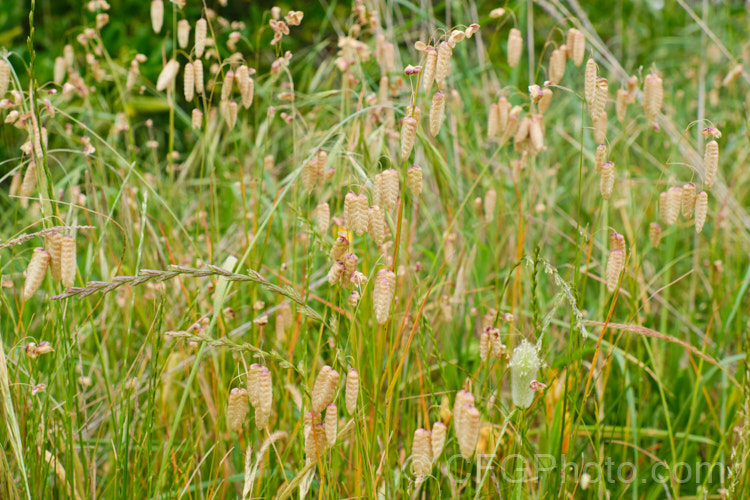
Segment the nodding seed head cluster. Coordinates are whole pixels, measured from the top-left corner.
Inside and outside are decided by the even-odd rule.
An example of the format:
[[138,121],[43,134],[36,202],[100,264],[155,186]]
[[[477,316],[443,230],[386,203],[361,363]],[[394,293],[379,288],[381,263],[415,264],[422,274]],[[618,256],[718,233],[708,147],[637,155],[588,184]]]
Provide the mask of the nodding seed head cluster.
[[549,63],[549,80],[553,85],[557,85],[562,79],[564,75],[566,60],[566,52],[560,49],[556,49],[552,51]]
[[373,204],[382,207],[385,211],[390,212],[394,209],[397,203],[399,195],[399,179],[398,172],[394,169],[388,169],[376,175],[373,180]]

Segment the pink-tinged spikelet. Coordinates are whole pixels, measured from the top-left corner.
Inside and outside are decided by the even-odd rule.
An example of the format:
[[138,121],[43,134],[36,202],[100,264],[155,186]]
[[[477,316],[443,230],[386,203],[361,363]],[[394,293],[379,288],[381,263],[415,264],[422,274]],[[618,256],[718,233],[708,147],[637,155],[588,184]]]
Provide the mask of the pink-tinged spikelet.
[[624,121],[628,105],[630,100],[631,94],[624,89],[621,88],[617,90],[615,104],[616,113],[618,122],[623,123]]
[[390,309],[395,290],[396,278],[395,273],[387,269],[381,269],[377,274],[373,292],[373,303],[377,324],[385,324],[390,316]]
[[35,249],[30,260],[26,270],[26,277],[23,290],[23,300],[26,301],[32,297],[40,287],[44,279],[51,257],[49,253],[40,247]]

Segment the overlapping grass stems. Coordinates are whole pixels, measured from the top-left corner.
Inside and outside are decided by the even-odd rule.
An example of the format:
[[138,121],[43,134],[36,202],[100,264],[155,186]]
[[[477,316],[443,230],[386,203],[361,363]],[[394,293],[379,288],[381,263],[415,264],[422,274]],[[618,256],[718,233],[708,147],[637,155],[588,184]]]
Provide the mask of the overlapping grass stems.
[[3,118],[0,166],[0,422],[0,497],[5,498],[604,498],[744,498],[749,494],[750,370],[744,359],[750,344],[746,315],[750,283],[746,98],[745,10],[674,3],[656,11],[646,4],[583,7],[575,0],[516,1],[501,7],[474,0],[391,4],[371,0],[294,10],[232,2],[92,2],[73,23],[51,23],[49,5],[12,6],[8,15],[29,20],[28,38],[0,37],[10,45],[0,53],[0,114]]

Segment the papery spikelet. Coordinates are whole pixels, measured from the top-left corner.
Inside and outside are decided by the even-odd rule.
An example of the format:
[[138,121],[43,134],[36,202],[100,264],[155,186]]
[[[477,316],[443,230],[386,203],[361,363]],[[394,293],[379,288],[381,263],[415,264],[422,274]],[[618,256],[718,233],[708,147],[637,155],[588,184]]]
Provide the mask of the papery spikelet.
[[227,421],[230,428],[236,432],[239,432],[242,428],[249,411],[248,402],[248,394],[246,389],[242,388],[233,388],[230,393],[228,400],[227,417]]
[[381,245],[385,242],[386,236],[386,224],[384,211],[378,206],[377,205],[369,207],[368,216],[368,232],[377,245]]
[[355,197],[353,214],[352,215],[353,219],[352,230],[356,232],[356,234],[360,236],[368,231],[369,213],[368,199],[366,194],[360,194]]
[[417,165],[413,165],[407,170],[406,179],[407,186],[414,196],[417,197],[421,194],[422,188],[422,171],[421,167]]
[[702,191],[696,195],[695,206],[695,225],[696,233],[700,233],[705,223],[707,215],[708,201],[708,195],[706,191]]
[[482,362],[486,362],[488,358],[490,349],[489,338],[489,334],[486,329],[480,332],[479,343],[479,347],[480,359]]
[[693,216],[695,208],[696,194],[696,185],[693,183],[687,183],[682,187],[681,206],[681,210],[682,214],[685,219],[691,219]]
[[317,163],[315,164],[316,170],[316,176],[319,182],[323,183],[326,175],[326,168],[328,156],[327,152],[321,149],[317,151]]
[[10,65],[4,59],[0,59],[0,98],[4,97],[8,90],[10,82]]
[[447,429],[446,425],[442,422],[438,421],[433,424],[431,435],[431,443],[433,462],[437,461],[441,455],[445,445]]
[[249,368],[246,377],[246,384],[249,401],[253,407],[257,409],[260,405],[259,377],[258,376],[261,369],[261,365],[254,363]]
[[71,235],[64,235],[60,244],[60,265],[61,279],[62,283],[65,288],[70,288],[74,286],[77,268],[76,255],[76,243],[75,238]]
[[188,62],[184,68],[184,88],[183,88],[186,101],[192,101],[194,96],[195,86],[195,81],[194,68],[192,63]]
[[316,224],[317,229],[320,234],[325,234],[328,229],[330,222],[330,209],[328,203],[325,202],[318,204],[313,213],[313,218]]
[[[582,32],[576,29],[569,30],[568,47],[573,61],[576,66],[580,66],[582,63],[585,55],[586,41],[585,37]],[[573,31],[573,37],[570,36],[570,31]],[[572,39],[572,47],[571,44],[571,37]]]
[[256,427],[259,429],[267,428],[272,406],[272,385],[271,374],[268,368],[262,365],[258,371],[258,404],[255,408],[255,415]]
[[537,109],[542,115],[548,109],[552,101],[553,91],[549,88],[545,87],[542,91],[542,95],[537,105]]
[[412,467],[413,471],[416,476],[424,476],[429,475],[432,464],[432,458],[431,431],[421,428],[416,430],[413,437],[412,450]]
[[514,144],[519,145],[525,141],[528,138],[531,124],[531,120],[528,116],[524,116],[520,122],[518,127],[514,135]]
[[520,61],[523,46],[523,42],[521,32],[516,28],[512,28],[509,33],[507,48],[507,55],[508,63],[511,68],[517,66]]
[[609,240],[609,246],[610,250],[620,250],[624,253],[626,249],[626,245],[625,240],[623,235],[614,231],[610,233]]
[[498,124],[497,122],[498,129],[497,133],[500,135],[504,134],[507,130],[509,124],[509,120],[511,111],[511,104],[505,96],[501,96],[498,100],[497,104],[498,110]]
[[42,248],[35,248],[26,270],[26,276],[23,291],[23,300],[26,301],[34,295],[42,283],[51,259],[50,254]]
[[437,56],[435,72],[435,82],[438,90],[443,90],[445,87],[445,81],[450,72],[450,60],[452,56],[452,48],[448,42],[441,42],[438,47],[437,52]]
[[630,99],[630,93],[621,88],[617,90],[616,96],[615,105],[617,118],[620,123],[624,122],[628,104]]
[[669,225],[674,224],[678,219],[680,213],[682,196],[682,189],[679,187],[672,187],[667,191],[666,204],[666,213],[667,219],[664,221]]
[[506,348],[502,341],[500,329],[490,326],[485,329],[487,331],[491,349],[491,353],[493,357],[497,359],[501,359],[505,354]]
[[356,200],[356,196],[353,191],[349,191],[345,196],[344,203],[344,223],[346,228],[353,231],[354,229],[354,215]]
[[608,80],[605,78],[597,78],[596,83],[596,88],[594,92],[593,102],[590,108],[591,117],[594,122],[605,113],[608,96]]
[[[347,302],[351,308],[357,307],[357,306],[361,297],[359,292],[357,290],[353,290],[349,295],[347,298]],[[352,280],[352,283],[354,283],[354,280]]]
[[328,447],[331,447],[335,444],[337,436],[337,431],[338,417],[336,404],[332,403],[327,406],[325,415],[324,428],[325,426],[326,442]]
[[373,303],[377,324],[385,324],[390,316],[390,309],[395,290],[396,278],[395,274],[391,271],[387,269],[381,269],[377,274],[373,292]]
[[195,33],[195,55],[198,59],[202,57],[205,49],[207,33],[207,22],[203,17],[196,22]]
[[303,187],[306,191],[312,191],[319,179],[319,171],[317,154],[315,154],[302,168],[301,176]]
[[595,172],[599,173],[602,167],[606,161],[607,155],[607,148],[605,144],[600,144],[597,148],[595,154]]
[[317,462],[320,456],[327,449],[328,445],[326,439],[326,434],[324,424],[314,424],[305,432],[305,453],[308,460],[313,462]]
[[432,47],[427,47],[425,51],[426,52],[424,68],[422,74],[423,88],[425,93],[429,93],[431,89],[435,76],[438,57],[438,52]]
[[651,124],[655,124],[659,113],[663,103],[663,83],[661,78],[652,72],[645,77],[643,95],[644,109],[647,121]]
[[411,116],[406,116],[403,121],[401,132],[401,142],[400,157],[402,161],[406,161],[409,157],[414,146],[417,128],[417,120]]
[[552,51],[549,63],[549,80],[553,85],[557,85],[564,76],[566,59],[566,54],[558,48]]
[[191,118],[191,122],[192,128],[198,130],[201,128],[203,117],[202,111],[198,108],[194,108],[192,112]]
[[606,135],[608,123],[608,117],[606,113],[602,113],[599,117],[593,120],[593,130],[594,140],[598,143],[606,143]]
[[514,349],[510,362],[511,376],[511,389],[513,404],[522,408],[528,408],[532,403],[534,399],[534,392],[530,387],[531,381],[537,379],[539,370],[541,363],[536,346],[524,340],[521,344]]
[[606,282],[607,290],[612,294],[616,289],[618,284],[619,278],[624,266],[625,258],[624,252],[620,250],[612,250],[609,255],[606,267]]
[[399,177],[398,172],[394,169],[389,169],[382,172],[382,177],[381,198],[380,203],[374,202],[384,208],[387,212],[391,212],[396,206],[400,192],[399,187]]
[[474,405],[474,398],[473,394],[463,389],[457,392],[456,395],[453,408],[453,422],[454,432],[457,438],[459,438],[463,421],[463,412],[466,406],[467,405]]
[[357,256],[351,253],[347,253],[342,257],[342,261],[344,265],[344,272],[341,277],[342,285],[347,287],[351,285],[350,278],[355,271],[359,260]]
[[185,19],[183,19],[177,22],[177,38],[179,47],[183,49],[187,48],[189,41],[189,36],[191,28],[189,21]]
[[344,268],[344,263],[340,260],[336,260],[332,265],[328,273],[327,278],[330,285],[333,286],[340,282],[345,269]]
[[487,126],[487,133],[488,139],[492,139],[499,135],[499,108],[497,103],[492,103],[489,108]]
[[529,137],[533,152],[537,153],[542,151],[545,149],[544,142],[544,128],[543,115],[539,114],[536,114],[532,116],[529,127]]
[[704,189],[711,189],[718,169],[719,151],[718,143],[714,140],[713,140],[706,143],[704,153]]
[[233,70],[229,69],[225,74],[222,87],[221,99],[224,100],[228,99],[232,93],[234,82],[234,78],[235,78]]
[[249,74],[249,68],[245,65],[241,65],[235,73],[235,77],[242,99],[242,104],[246,109],[251,106],[253,97],[251,88],[252,81]]
[[339,380],[339,376],[338,372],[326,364],[318,374],[313,387],[312,396],[312,408],[314,412],[319,413],[323,411],[327,406],[333,402]]
[[483,202],[484,216],[485,222],[490,222],[494,221],[496,204],[497,193],[494,189],[489,189],[485,194]]
[[171,59],[164,67],[158,77],[157,82],[156,88],[158,91],[162,91],[171,86],[179,70],[180,64],[175,60]]
[[203,94],[204,90],[203,69],[203,65],[201,60],[196,60],[193,64],[194,77],[195,83],[195,90],[198,95]]
[[669,214],[668,216],[668,196],[666,191],[660,193],[659,198],[659,213],[661,221],[668,225]]
[[164,16],[164,5],[162,0],[152,0],[151,5],[150,11],[151,15],[151,20],[153,31],[158,34],[161,30],[163,24]]
[[443,122],[445,116],[444,112],[445,108],[445,100],[443,91],[438,91],[433,96],[430,109],[430,131],[433,136],[437,136]]
[[[56,57],[54,65],[53,80],[56,85],[61,85],[65,77],[67,69],[67,65],[63,57]],[[6,64],[4,60],[0,60],[0,91],[4,90],[3,89],[3,82],[1,81],[3,78],[2,71],[3,73],[3,65]],[[0,99],[5,93],[4,91],[0,93]],[[4,84],[8,86],[8,81]],[[7,86],[5,90],[7,91]]]
[[347,376],[345,394],[346,409],[349,414],[353,415],[356,409],[359,390],[359,383],[358,372],[353,368],[349,370]]
[[346,236],[347,233],[342,231],[339,234],[337,238],[334,242],[330,255],[333,260],[339,260],[347,251],[349,246],[349,242]]
[[228,102],[224,101],[225,103],[225,107],[224,114],[227,125],[230,129],[234,128],[237,118],[238,111],[238,107],[237,102],[233,100],[229,100]]
[[61,267],[62,242],[63,236],[57,232],[53,232],[45,235],[45,248],[51,257],[49,265],[52,277],[56,281],[60,281],[62,276]]
[[597,72],[597,67],[593,58],[589,58],[586,64],[585,71],[584,92],[585,100],[589,107],[592,107],[596,90]]
[[439,417],[442,422],[446,424],[450,421],[452,414],[450,406],[450,399],[445,393],[441,399],[441,403],[439,409]]
[[659,244],[661,237],[661,226],[656,222],[651,222],[649,226],[649,239],[651,246],[655,248],[659,246]]
[[600,189],[602,196],[607,201],[611,196],[613,190],[615,178],[615,167],[613,162],[610,161],[603,164],[601,168]]
[[460,452],[465,459],[470,459],[473,457],[479,435],[480,421],[480,414],[478,409],[472,405],[466,404],[462,412],[462,421],[458,437]]

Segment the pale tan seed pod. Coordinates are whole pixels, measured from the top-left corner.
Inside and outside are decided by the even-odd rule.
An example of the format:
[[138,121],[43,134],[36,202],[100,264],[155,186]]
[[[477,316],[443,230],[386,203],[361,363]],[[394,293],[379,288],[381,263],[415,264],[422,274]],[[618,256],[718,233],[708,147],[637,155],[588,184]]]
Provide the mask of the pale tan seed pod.
[[446,425],[440,421],[436,421],[432,427],[431,438],[432,458],[435,463],[440,457],[443,451],[445,445],[447,430]]
[[189,102],[193,100],[195,88],[195,83],[194,68],[192,63],[188,62],[184,68],[184,95],[185,99]]
[[542,96],[537,104],[537,110],[542,114],[546,112],[552,102],[553,92],[550,88],[545,87],[542,91]]
[[26,301],[32,297],[40,287],[42,283],[51,259],[50,254],[42,248],[35,248],[26,270],[26,275],[23,292],[23,300]]
[[458,437],[460,452],[465,459],[471,459],[474,454],[479,434],[480,422],[480,415],[478,409],[472,405],[466,404],[462,413],[462,422]]
[[377,274],[375,284],[373,291],[373,304],[377,323],[382,325],[386,323],[390,315],[390,309],[395,290],[396,276],[393,272],[387,269],[381,269]]
[[433,96],[430,109],[430,131],[432,136],[437,136],[445,117],[445,100],[443,91],[438,91]]
[[537,153],[545,150],[544,139],[544,128],[543,115],[539,114],[536,114],[532,116],[529,127],[529,137],[533,152]]
[[615,178],[615,167],[613,162],[610,161],[603,164],[601,168],[600,189],[602,196],[607,201],[611,196],[613,190]]
[[501,359],[504,357],[506,350],[506,346],[502,343],[502,339],[500,330],[491,326],[486,328],[488,334],[491,351],[492,356],[497,359]]
[[303,187],[306,191],[312,191],[319,179],[318,174],[319,169],[318,166],[318,159],[317,154],[312,156],[312,157],[303,167],[301,174],[302,183]]
[[383,198],[382,193],[383,191],[384,177],[382,173],[378,173],[380,174],[375,175],[372,182],[372,192],[373,204],[376,205],[383,206]]
[[499,107],[497,103],[492,103],[489,108],[487,126],[487,133],[488,139],[493,139],[499,135]]
[[202,123],[203,119],[203,115],[202,111],[198,108],[194,108],[192,111],[191,122],[192,128],[198,130],[201,128]]
[[521,32],[516,28],[512,28],[509,33],[507,49],[507,55],[508,63],[511,68],[517,66],[520,61],[523,46],[523,42]]
[[327,447],[331,447],[335,444],[337,436],[337,429],[338,419],[337,408],[335,404],[331,403],[326,407],[325,419],[324,423]]
[[425,51],[426,52],[424,68],[422,73],[423,89],[426,94],[430,92],[434,81],[438,57],[438,52],[432,47],[427,47]]
[[489,335],[486,329],[480,332],[479,345],[480,360],[483,362],[486,362],[488,358],[490,350]]
[[693,183],[688,183],[683,186],[682,190],[681,205],[681,210],[682,214],[685,219],[691,219],[693,216],[695,208],[696,194],[696,185]]
[[368,231],[369,215],[369,207],[367,195],[363,194],[360,194],[355,197],[353,219],[353,231],[355,231],[358,236],[360,236]]
[[277,342],[283,342],[285,338],[285,327],[283,315],[280,313],[276,315],[274,326]]
[[337,239],[335,240],[331,250],[330,257],[334,260],[339,260],[345,254],[349,247],[349,241],[347,238],[347,232],[341,231],[338,235]]
[[356,196],[353,191],[349,191],[345,196],[344,203],[344,224],[347,229],[353,230],[354,226],[354,212],[355,208]]
[[177,24],[177,38],[179,47],[183,49],[187,48],[189,42],[189,38],[191,27],[189,21],[185,19],[181,19]]
[[593,103],[590,107],[590,110],[592,121],[595,121],[601,117],[606,111],[606,106],[608,98],[608,79],[599,77],[596,81],[596,89],[594,93]]
[[305,437],[305,453],[308,461],[317,462],[319,458],[328,447],[326,439],[325,424],[316,424],[311,426],[306,432]]
[[236,432],[240,432],[246,419],[249,410],[248,403],[248,393],[246,389],[242,388],[233,388],[230,393],[228,400],[227,417],[229,428]]
[[3,98],[7,92],[10,84],[10,66],[8,62],[3,59],[0,59],[0,98]]
[[347,375],[345,394],[346,409],[349,414],[353,415],[356,409],[359,390],[359,384],[358,371],[351,367]]
[[320,234],[324,234],[327,232],[330,222],[330,209],[328,203],[324,202],[316,206],[313,214],[313,218],[316,224],[317,229]]
[[706,143],[704,151],[704,189],[708,190],[712,188],[718,168],[719,154],[719,150],[718,143],[714,140],[713,140]]
[[490,223],[494,220],[495,214],[496,205],[497,193],[494,189],[489,189],[485,194],[483,202],[483,206],[484,216],[485,222]]
[[50,266],[51,275],[55,281],[60,281],[62,276],[61,271],[61,261],[62,243],[63,235],[57,232],[53,232],[45,235],[45,248],[51,257]]
[[272,404],[272,382],[270,370],[262,365],[258,371],[258,405],[255,409],[255,415],[256,427],[259,429],[264,429],[268,426],[268,422],[271,414]]
[[659,215],[662,222],[668,225],[668,196],[666,191],[659,194]]
[[249,368],[246,377],[246,384],[249,400],[252,406],[256,409],[260,407],[259,374],[262,366],[254,362]]
[[318,181],[322,184],[326,177],[326,168],[328,156],[327,152],[321,149],[316,152],[317,154],[316,173]]
[[661,237],[661,226],[656,222],[651,222],[649,228],[649,240],[652,247],[657,248],[659,245]]
[[380,195],[380,203],[375,202],[389,213],[396,207],[400,193],[398,172],[394,169],[389,169],[382,172],[382,183]]
[[521,120],[517,129],[514,136],[514,144],[519,145],[525,141],[528,137],[530,131],[531,121],[528,116],[524,116]]
[[497,104],[498,110],[498,135],[502,135],[506,132],[508,128],[511,111],[511,104],[505,96],[501,96],[498,100]]
[[610,250],[620,250],[625,254],[626,246],[625,239],[623,235],[614,231],[610,233],[609,242]]
[[[350,307],[354,308],[358,305],[360,298],[361,298],[359,293],[357,290],[353,290],[349,295],[347,298],[347,303],[348,303]],[[354,280],[351,281],[354,283]]]
[[549,63],[549,80],[553,85],[557,85],[562,80],[565,70],[566,54],[558,48],[552,51]]
[[150,14],[151,12],[151,20],[153,31],[158,34],[161,30],[163,24],[164,16],[164,5],[162,0],[152,0],[151,5]]
[[644,109],[647,121],[651,124],[655,124],[663,103],[663,83],[661,78],[654,73],[651,73],[646,76],[644,83]]
[[572,55],[572,59],[575,65],[579,67],[582,63],[585,55],[586,44],[586,40],[584,34],[577,29],[573,29],[573,45],[571,46],[569,40],[568,44],[569,50]]
[[252,104],[254,93],[254,82],[250,76],[249,68],[245,65],[241,65],[235,74],[238,86],[242,99],[242,104],[247,110]]
[[617,118],[620,123],[624,122],[628,104],[630,99],[630,93],[624,89],[620,88],[616,94],[615,106]]
[[71,235],[64,235],[61,241],[61,251],[60,263],[61,279],[62,283],[65,288],[70,288],[74,286],[77,268],[76,255],[76,245],[75,238]]
[[435,82],[438,90],[445,90],[445,81],[450,72],[450,60],[452,56],[452,49],[450,44],[444,41],[439,44],[437,51],[437,56],[435,72]]
[[667,210],[666,214],[667,218],[666,222],[669,226],[677,222],[680,213],[682,194],[682,189],[679,187],[672,187],[667,192],[667,198],[666,200]]
[[433,458],[432,454],[431,433],[429,430],[419,428],[415,431],[413,436],[411,462],[414,474],[418,477],[423,477],[429,475],[432,465]]
[[237,102],[233,100],[229,100],[225,105],[224,116],[225,116],[225,120],[229,128],[233,129],[236,123],[238,111],[238,106]]
[[205,49],[207,33],[207,22],[203,17],[196,22],[195,33],[195,54],[196,58],[201,58],[203,55]]
[[180,65],[175,59],[171,59],[164,67],[159,76],[158,76],[156,88],[157,91],[162,91],[166,89],[172,85],[179,70]]
[[314,412],[319,413],[323,411],[327,406],[333,402],[338,384],[339,380],[339,376],[338,372],[326,364],[318,374],[313,387],[312,396],[312,408]]
[[605,144],[600,144],[597,148],[595,154],[595,173],[600,173],[602,165],[606,162],[607,154],[607,148]]
[[[67,65],[65,61],[64,57],[56,57],[54,65],[53,80],[56,85],[60,85],[63,83],[67,70]],[[0,73],[2,72],[2,66],[6,61],[0,61]],[[2,90],[2,82],[0,82],[0,90]],[[4,96],[4,92],[0,93],[0,97]],[[0,79],[3,76],[0,74]]]
[[18,195],[22,180],[20,173],[17,173],[13,175],[9,189],[9,197],[13,198]]
[[23,180],[20,186],[19,192],[20,200],[22,207],[26,208],[29,202],[28,198],[32,195],[37,182],[36,167],[35,161],[31,159],[24,174]]
[[594,140],[598,143],[606,143],[606,135],[608,124],[608,118],[606,113],[602,113],[597,119],[593,120],[593,130]]
[[229,69],[225,74],[223,82],[222,89],[221,99],[224,100],[228,99],[231,96],[234,83],[234,77],[235,75],[233,70]]
[[199,59],[194,61],[193,65],[195,85],[195,90],[197,94],[202,95],[204,92],[203,67],[203,62]]
[[463,412],[466,406],[467,405],[474,405],[474,398],[473,394],[463,389],[457,392],[454,403],[453,412],[453,420],[454,432],[457,438],[459,438],[463,421]]
[[412,165],[407,171],[406,180],[407,186],[414,196],[418,198],[421,193],[422,189],[422,168],[418,165]]
[[596,89],[597,73],[597,67],[593,58],[589,58],[585,66],[584,94],[585,100],[590,109],[593,104]]
[[706,191],[702,191],[696,195],[695,206],[695,227],[696,233],[700,233],[705,223],[707,215],[708,201],[708,195]]
[[341,278],[343,286],[347,286],[351,285],[351,276],[356,270],[359,258],[355,254],[349,253],[342,256],[342,261],[344,265],[344,272]]
[[619,278],[624,266],[625,259],[624,252],[620,250],[614,250],[610,252],[606,267],[606,285],[609,292],[612,293],[617,289]]
[[373,240],[377,245],[381,245],[385,242],[386,236],[386,224],[384,211],[378,205],[369,207],[368,213],[368,231]]
[[400,157],[402,161],[406,161],[409,157],[414,146],[417,128],[417,120],[411,116],[406,116],[403,120],[401,132],[401,144]]
[[334,286],[340,282],[344,272],[344,263],[340,260],[336,260],[332,265],[327,275],[328,282],[332,286]]

